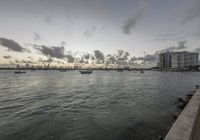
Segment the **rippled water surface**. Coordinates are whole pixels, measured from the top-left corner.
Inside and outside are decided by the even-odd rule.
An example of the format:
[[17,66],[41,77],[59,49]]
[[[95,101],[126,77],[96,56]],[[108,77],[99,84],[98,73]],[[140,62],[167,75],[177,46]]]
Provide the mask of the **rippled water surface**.
[[125,71],[124,72],[108,71],[95,71],[90,75],[82,75],[77,71],[64,72],[52,71],[37,71],[33,72],[29,71],[25,74],[17,75],[10,71],[0,71],[0,139],[3,140],[133,140],[153,140],[157,139],[159,135],[164,135],[168,130],[173,120],[173,116],[177,111],[175,103],[177,97],[183,97],[187,94],[192,93],[196,85],[200,83],[200,73],[196,72],[178,73],[170,73],[145,71],[144,74]]

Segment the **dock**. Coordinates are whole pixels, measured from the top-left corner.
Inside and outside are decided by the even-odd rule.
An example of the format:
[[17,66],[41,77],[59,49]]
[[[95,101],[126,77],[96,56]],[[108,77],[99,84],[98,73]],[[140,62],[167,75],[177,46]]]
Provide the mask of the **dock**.
[[189,102],[183,110],[177,119],[168,133],[164,139],[165,140],[200,140],[200,90],[198,87],[195,92],[193,96]]

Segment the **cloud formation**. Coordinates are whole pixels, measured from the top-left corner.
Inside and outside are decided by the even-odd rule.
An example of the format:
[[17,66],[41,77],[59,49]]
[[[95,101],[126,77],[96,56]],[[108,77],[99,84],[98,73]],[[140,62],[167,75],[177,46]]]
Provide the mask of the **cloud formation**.
[[110,54],[106,56],[107,58],[106,64],[115,64],[117,61],[116,57],[113,55]]
[[134,62],[137,61],[137,58],[134,56],[130,58],[130,62]]
[[38,46],[39,45],[34,45],[34,48],[38,50],[43,54],[47,56],[61,59],[62,58],[66,57],[64,53],[65,52],[65,48],[63,47],[54,47],[56,46],[49,47],[44,45]]
[[119,60],[121,64],[121,61],[125,61],[129,59],[128,58],[130,54],[127,52],[123,50],[118,50],[118,53],[116,57],[119,63]]
[[144,1],[140,1],[139,5],[139,9],[136,14],[131,17],[125,21],[123,26],[121,27],[122,31],[122,33],[126,34],[127,35],[131,34],[132,30],[135,29],[138,23],[138,22],[142,17],[144,13],[147,3],[147,1],[143,0]]
[[179,41],[178,44],[178,46],[167,47],[167,48],[157,51],[156,53],[161,53],[169,51],[177,51],[189,48],[186,46],[186,42],[187,43],[184,39],[183,41]]
[[72,55],[68,54],[69,55],[66,55],[67,60],[68,58],[68,63],[72,63],[76,60],[75,59]]
[[[154,54],[147,54],[143,57],[133,58],[133,60],[143,61],[144,63],[149,62],[152,64],[154,63],[156,64],[159,60],[159,54],[162,53],[169,51],[176,51],[183,50],[188,48],[186,45],[187,42],[185,40],[183,41],[179,41],[177,46],[168,47],[164,49],[156,51]],[[199,50],[200,52],[200,49]]]
[[90,60],[90,54],[86,54],[85,53],[84,58],[88,60],[89,58]]
[[95,50],[94,53],[96,60],[97,58],[98,63],[103,63],[104,61],[104,53],[98,50]]
[[26,50],[16,42],[14,40],[5,38],[0,38],[0,45],[2,45],[4,47],[8,48],[8,50],[19,52],[23,52]]

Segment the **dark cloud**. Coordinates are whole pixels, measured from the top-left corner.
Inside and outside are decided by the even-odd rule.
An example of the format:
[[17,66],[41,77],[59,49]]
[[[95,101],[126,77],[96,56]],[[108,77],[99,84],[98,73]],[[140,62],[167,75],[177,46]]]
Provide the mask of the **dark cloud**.
[[121,61],[125,61],[128,60],[129,54],[130,56],[129,52],[127,52],[123,50],[118,50],[118,52],[117,57],[116,55],[117,60]]
[[103,63],[105,58],[104,57],[104,53],[98,50],[95,50],[94,53],[96,60],[97,58],[98,63]]
[[136,27],[138,20],[141,16],[142,15],[137,15],[134,17],[129,18],[126,22],[125,20],[125,23],[122,27],[122,32],[125,34],[131,34],[132,29],[136,28]]
[[129,56],[131,54],[129,52],[125,52],[125,56]]
[[192,21],[200,18],[200,7],[199,9],[200,5],[200,0],[194,0],[194,2],[192,6],[191,6],[189,10],[188,8],[188,12],[187,10],[184,16],[183,23],[191,22]]
[[144,13],[147,2],[148,1],[143,1],[145,0],[141,1],[140,1],[139,5],[139,9],[136,14],[131,17],[127,20],[126,20],[124,24],[121,28],[122,28],[122,33],[127,34],[127,35],[131,34],[132,30],[136,28],[137,25],[139,20],[140,20]]
[[124,53],[124,50],[118,50],[118,54],[117,57],[121,57]]
[[38,46],[39,45],[34,45],[34,48],[38,50],[43,54],[47,56],[61,59],[66,57],[64,53],[65,52],[65,48],[63,47],[54,47],[56,46],[49,47],[44,45]]
[[108,56],[107,54],[107,59],[106,63],[109,64],[115,64],[117,61],[116,57],[113,55],[109,54]]
[[67,60],[68,58],[68,63],[72,63],[76,60],[75,59],[72,55],[68,54],[69,55],[66,55]]
[[137,61],[137,58],[134,56],[130,58],[130,62],[134,62]]
[[5,38],[0,38],[0,45],[2,45],[4,47],[8,48],[8,50],[19,52],[23,52],[26,50],[16,42],[14,40]]
[[126,64],[130,61],[129,60],[130,53],[123,50],[119,50],[118,49],[117,54],[108,54],[106,57],[106,64],[120,64],[118,65],[122,64]]
[[7,56],[3,56],[4,59],[10,59],[12,57],[9,55]]
[[89,58],[90,60],[90,54],[85,54],[83,57],[88,60]]
[[35,32],[33,33],[34,39],[33,37],[34,41],[40,41],[41,39],[41,37],[39,33]]

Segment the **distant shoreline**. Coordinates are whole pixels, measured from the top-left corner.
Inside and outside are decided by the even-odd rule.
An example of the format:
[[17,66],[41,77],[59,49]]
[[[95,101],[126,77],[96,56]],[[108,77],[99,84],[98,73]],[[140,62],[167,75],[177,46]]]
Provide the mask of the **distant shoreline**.
[[64,70],[68,71],[77,70],[95,70],[108,71],[112,70],[119,71],[117,70],[128,71],[141,71],[143,70],[148,71],[152,71],[167,72],[200,72],[200,70],[162,70],[150,68],[128,68],[130,69],[124,68],[0,68],[0,70],[32,70],[30,71],[41,70],[46,71],[53,70],[57,70],[59,71]]

